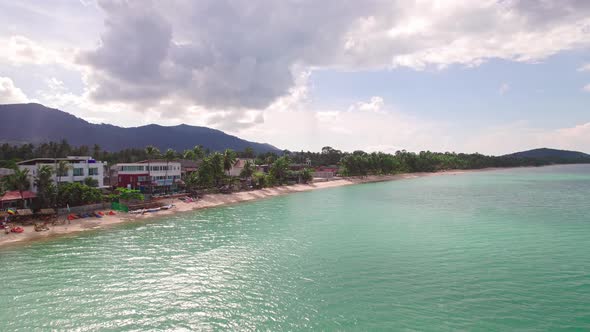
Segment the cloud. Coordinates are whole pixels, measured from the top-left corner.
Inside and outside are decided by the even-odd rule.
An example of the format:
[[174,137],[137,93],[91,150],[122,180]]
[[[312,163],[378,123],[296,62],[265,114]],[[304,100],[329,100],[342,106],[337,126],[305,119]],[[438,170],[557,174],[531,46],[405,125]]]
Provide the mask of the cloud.
[[11,78],[5,77],[0,77],[0,104],[23,103],[27,102],[28,100],[27,96],[23,92],[23,91],[15,86]]
[[581,66],[577,69],[577,71],[582,72],[586,72],[590,71],[590,63],[586,64],[585,64]]
[[358,102],[354,104],[349,107],[349,111],[360,110],[358,111],[367,112],[381,112],[385,104],[383,98],[378,96],[372,96],[369,102]]
[[502,83],[498,91],[500,95],[505,95],[510,89],[511,88],[509,84],[505,82],[503,83]]
[[122,102],[136,104],[138,109],[157,104],[161,99],[173,99],[210,109],[262,110],[289,94],[300,72],[320,68],[335,68],[348,70],[381,69],[402,66],[422,70],[428,67],[443,68],[454,64],[475,66],[494,58],[513,61],[536,62],[564,50],[590,45],[590,7],[587,2],[573,0],[536,2],[509,0],[417,2],[371,0],[360,2],[350,0],[302,1],[297,2],[204,0],[197,2],[177,2],[172,5],[162,2],[130,1],[99,1],[106,17],[98,48],[81,52],[78,62],[89,68],[90,97],[99,102]]
[[582,89],[582,90],[586,92],[590,92],[590,84],[585,85]]
[[19,35],[15,35],[7,38],[0,38],[0,44],[5,45],[0,50],[0,60],[3,60],[13,65],[18,66],[26,64],[42,65],[51,64],[59,64],[66,67],[70,67],[73,66],[71,54],[75,53],[74,49],[56,48],[44,46],[26,37]]

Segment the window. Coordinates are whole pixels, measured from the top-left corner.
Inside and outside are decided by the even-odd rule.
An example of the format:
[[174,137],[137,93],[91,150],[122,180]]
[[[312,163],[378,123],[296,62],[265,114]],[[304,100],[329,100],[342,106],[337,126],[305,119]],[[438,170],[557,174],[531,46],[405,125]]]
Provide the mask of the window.
[[144,170],[144,166],[121,166],[121,171],[142,171]]
[[89,176],[98,175],[98,168],[89,168],[89,174],[88,174]]
[[76,176],[84,176],[84,169],[82,168],[74,168],[73,171],[73,175]]

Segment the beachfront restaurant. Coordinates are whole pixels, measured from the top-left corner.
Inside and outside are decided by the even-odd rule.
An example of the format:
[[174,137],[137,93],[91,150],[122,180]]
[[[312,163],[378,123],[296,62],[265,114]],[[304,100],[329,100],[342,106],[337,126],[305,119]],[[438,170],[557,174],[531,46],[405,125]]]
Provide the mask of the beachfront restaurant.
[[29,191],[23,191],[21,196],[21,192],[17,191],[7,191],[0,199],[0,206],[2,209],[13,208],[28,208],[32,205],[32,201],[36,198],[36,193]]

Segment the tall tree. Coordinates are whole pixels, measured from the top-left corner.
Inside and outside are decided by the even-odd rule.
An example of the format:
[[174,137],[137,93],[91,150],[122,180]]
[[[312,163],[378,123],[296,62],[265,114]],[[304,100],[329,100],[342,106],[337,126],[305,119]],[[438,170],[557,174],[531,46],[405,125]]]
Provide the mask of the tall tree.
[[57,178],[57,183],[58,189],[61,182],[61,179],[63,176],[67,176],[69,171],[72,167],[71,165],[68,161],[64,160],[60,160],[57,164],[55,170]]
[[202,146],[200,145],[196,145],[193,149],[193,151],[195,155],[196,160],[200,160],[204,158],[205,154],[205,151],[204,151]]
[[236,162],[236,152],[231,149],[227,149],[224,151],[223,158],[223,168],[227,173],[229,176],[229,172]]
[[169,186],[168,183],[168,176],[169,166],[169,162],[174,160],[175,158],[176,160],[176,153],[173,149],[169,148],[165,153],[164,155],[164,159],[166,160],[165,182],[167,185],[167,194],[169,191],[170,187],[172,183]]
[[251,178],[255,170],[253,163],[249,160],[248,159],[245,163],[243,168],[240,174],[240,177],[244,179],[248,179]]
[[34,184],[37,188],[38,199],[41,207],[49,207],[54,205],[55,203],[57,193],[56,190],[56,186],[53,182],[53,169],[48,165],[41,165],[37,170],[37,174],[34,179]]
[[30,189],[29,173],[29,169],[14,169],[14,173],[7,176],[3,178],[4,185],[6,189],[10,190],[14,190],[18,191],[22,201],[23,199],[23,191]]
[[147,164],[148,170],[148,174],[150,190],[150,195],[153,195],[153,183],[151,175],[151,160],[156,157],[160,155],[160,150],[155,147],[151,145],[149,145],[145,148],[145,152],[147,156],[148,160],[148,166]]
[[96,144],[94,144],[93,149],[93,153],[92,157],[98,160],[100,160],[101,154],[101,149],[100,145]]

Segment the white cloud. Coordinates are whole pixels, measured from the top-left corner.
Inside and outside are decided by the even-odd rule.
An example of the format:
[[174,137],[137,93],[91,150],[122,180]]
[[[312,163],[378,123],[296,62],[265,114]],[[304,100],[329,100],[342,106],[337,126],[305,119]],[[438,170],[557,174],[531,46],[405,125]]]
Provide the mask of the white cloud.
[[304,71],[317,68],[340,68],[348,70],[379,69],[403,66],[420,70],[430,66],[441,69],[453,64],[476,66],[493,58],[513,61],[536,62],[561,51],[590,45],[590,3],[574,0],[531,2],[513,0],[451,1],[399,1],[369,0],[361,3],[356,1],[299,1],[295,2],[202,0],[198,2],[179,2],[172,6],[167,3],[136,1],[100,1],[106,16],[105,27],[98,48],[82,53],[79,61],[90,69],[88,78],[93,86],[90,96],[98,101],[114,101],[137,104],[140,109],[164,99],[172,99],[210,109],[265,109],[279,99],[290,94],[298,75],[297,68]]
[[586,72],[590,71],[590,63],[586,64],[585,64],[581,66],[577,69],[577,71],[582,72]]
[[73,67],[72,55],[76,52],[73,48],[61,48],[53,46],[45,46],[24,36],[19,35],[15,35],[7,38],[0,38],[0,44],[5,45],[0,50],[0,59],[12,65],[19,66],[27,64],[41,65],[54,64],[59,64],[66,67]]
[[498,90],[498,91],[500,95],[505,95],[510,89],[511,88],[509,84],[505,82],[504,83],[503,82]]
[[369,112],[381,112],[385,104],[383,98],[378,96],[372,96],[369,102],[358,102],[354,104],[349,107],[349,111],[360,110],[358,111]]
[[23,92],[23,91],[15,86],[11,78],[7,77],[0,77],[0,104],[23,103],[27,102],[28,100],[27,96]]
[[585,92],[590,92],[590,84],[588,84],[586,85],[582,88]]

